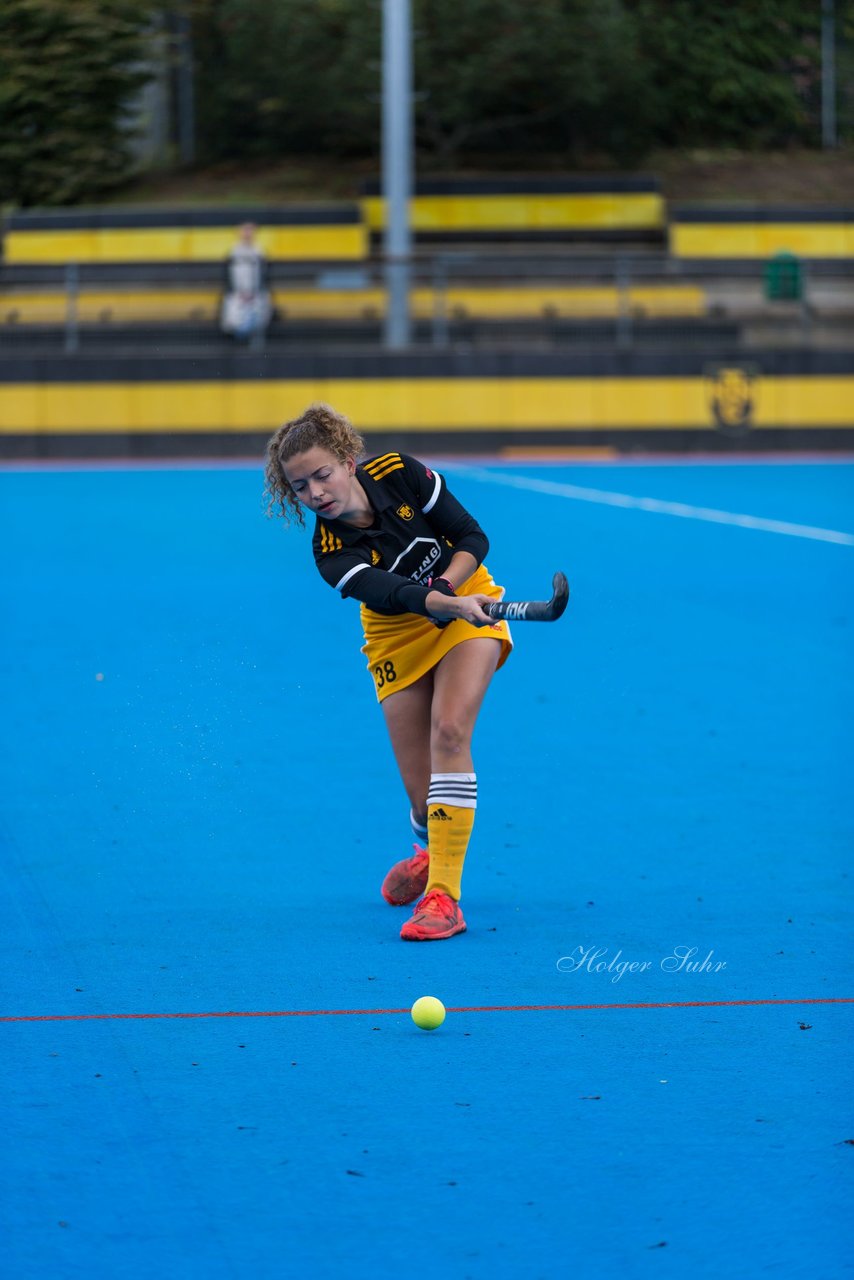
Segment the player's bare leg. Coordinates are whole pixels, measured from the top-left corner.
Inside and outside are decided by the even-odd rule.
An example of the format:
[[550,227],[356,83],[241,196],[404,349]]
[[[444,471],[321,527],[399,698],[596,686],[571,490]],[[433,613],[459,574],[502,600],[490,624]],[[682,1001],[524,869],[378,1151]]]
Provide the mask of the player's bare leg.
[[404,787],[414,814],[422,821],[426,820],[426,801],[431,771],[431,721],[433,694],[434,672],[430,671],[402,691],[388,695],[381,704],[392,747]]
[[[433,692],[433,673],[431,670],[409,687],[385,698],[382,707],[393,751],[410,804],[413,830],[427,829],[427,795],[431,773],[430,750],[431,711]],[[388,871],[382,886],[382,896],[393,905],[404,905],[414,901],[422,895],[426,886],[428,873],[428,856],[426,848],[416,845],[414,855],[397,863]],[[427,844],[426,836],[419,835],[423,845]]]
[[435,669],[430,732],[430,773],[470,772],[473,768],[471,746],[474,728],[484,697],[497,667],[501,652],[501,641],[479,637],[457,645],[446,654]]
[[500,659],[501,642],[486,637],[461,643],[448,652],[435,669],[430,738],[431,774],[428,794],[429,874],[424,896],[401,931],[403,940],[418,941],[444,939],[464,931],[466,927],[459,905],[463,865],[474,822],[477,794],[471,747],[475,723],[487,689]]

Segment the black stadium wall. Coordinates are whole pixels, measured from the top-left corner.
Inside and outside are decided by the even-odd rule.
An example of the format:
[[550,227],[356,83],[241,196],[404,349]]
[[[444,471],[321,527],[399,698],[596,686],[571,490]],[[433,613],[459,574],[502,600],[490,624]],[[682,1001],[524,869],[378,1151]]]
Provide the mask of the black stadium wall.
[[713,361],[694,351],[604,351],[579,353],[325,351],[284,354],[237,352],[222,357],[75,355],[0,360],[0,454],[5,457],[254,455],[260,452],[271,431],[315,400],[330,402],[349,416],[375,447],[439,448],[450,451],[607,446],[619,450],[709,450],[851,448],[854,443],[854,360],[851,353],[816,350],[751,350],[748,359],[737,349]]

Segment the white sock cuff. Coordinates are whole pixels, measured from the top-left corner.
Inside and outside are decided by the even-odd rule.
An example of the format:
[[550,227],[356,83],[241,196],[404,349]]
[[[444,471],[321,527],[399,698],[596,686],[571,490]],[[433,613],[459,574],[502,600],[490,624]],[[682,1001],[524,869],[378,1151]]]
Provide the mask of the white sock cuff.
[[431,775],[428,793],[428,806],[432,804],[449,804],[464,808],[477,809],[477,782],[475,773],[437,773]]

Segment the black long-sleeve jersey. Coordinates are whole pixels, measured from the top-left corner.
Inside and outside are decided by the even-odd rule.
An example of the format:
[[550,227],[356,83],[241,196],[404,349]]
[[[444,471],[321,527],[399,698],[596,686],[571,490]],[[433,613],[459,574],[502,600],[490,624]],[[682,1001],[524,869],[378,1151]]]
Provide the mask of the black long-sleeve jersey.
[[408,612],[428,616],[426,601],[430,579],[442,576],[455,552],[466,551],[480,564],[488,551],[488,539],[474,519],[448,490],[442,477],[413,457],[397,453],[386,453],[368,460],[356,468],[356,475],[375,512],[375,522],[370,528],[356,528],[338,520],[317,518],[313,541],[314,556],[322,577],[345,597],[356,598],[378,613],[391,616]]

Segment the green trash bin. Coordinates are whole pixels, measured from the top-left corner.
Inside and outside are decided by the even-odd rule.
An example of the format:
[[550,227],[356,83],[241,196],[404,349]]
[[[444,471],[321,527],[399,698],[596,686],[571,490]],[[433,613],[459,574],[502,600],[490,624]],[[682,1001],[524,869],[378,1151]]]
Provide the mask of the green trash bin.
[[801,263],[796,255],[786,252],[781,252],[773,256],[767,264],[765,274],[765,291],[767,299],[773,301],[800,301],[802,297],[802,289],[803,285]]

